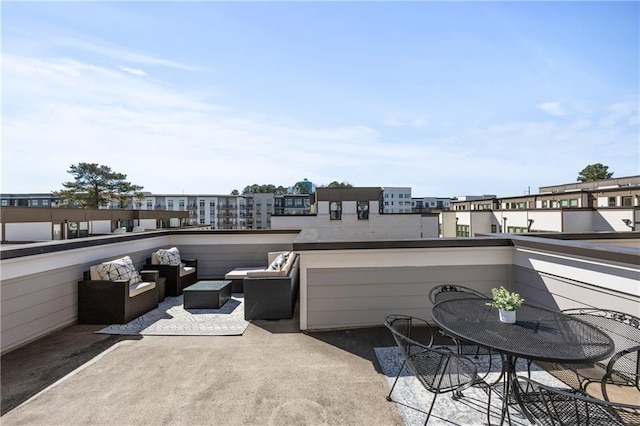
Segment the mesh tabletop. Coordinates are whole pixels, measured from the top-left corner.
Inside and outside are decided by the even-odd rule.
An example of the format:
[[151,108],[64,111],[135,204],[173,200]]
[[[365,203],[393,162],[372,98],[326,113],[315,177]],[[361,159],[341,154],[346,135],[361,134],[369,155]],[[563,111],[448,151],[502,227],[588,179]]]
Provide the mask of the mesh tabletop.
[[462,340],[509,355],[535,360],[571,363],[595,361],[607,357],[615,347],[611,338],[591,325],[563,313],[523,304],[517,311],[517,322],[513,324],[501,323],[497,309],[486,305],[487,300],[469,298],[467,299],[448,300],[436,304],[432,309],[433,320],[446,332]]

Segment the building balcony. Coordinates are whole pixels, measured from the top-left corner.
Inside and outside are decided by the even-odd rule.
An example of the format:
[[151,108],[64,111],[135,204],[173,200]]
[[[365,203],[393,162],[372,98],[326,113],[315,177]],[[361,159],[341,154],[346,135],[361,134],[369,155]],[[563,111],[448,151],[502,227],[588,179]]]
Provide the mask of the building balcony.
[[[2,334],[2,424],[200,424],[204,423],[229,424],[298,423],[317,424],[403,424],[397,406],[384,400],[389,389],[372,349],[395,345],[382,322],[387,313],[406,314],[430,320],[429,290],[437,284],[458,283],[489,294],[491,288],[503,285],[520,293],[530,303],[553,309],[593,306],[637,314],[640,307],[640,235],[631,232],[539,237],[508,235],[455,239],[390,240],[337,242],[317,241],[309,231],[249,231],[166,230],[53,242],[2,246],[1,320]],[[177,246],[184,258],[197,258],[200,278],[219,278],[237,266],[262,265],[268,251],[293,250],[300,255],[300,294],[293,320],[253,321],[241,337],[146,336],[140,337],[95,334],[102,326],[77,325],[77,283],[91,265],[128,254],[139,267],[154,249]]]

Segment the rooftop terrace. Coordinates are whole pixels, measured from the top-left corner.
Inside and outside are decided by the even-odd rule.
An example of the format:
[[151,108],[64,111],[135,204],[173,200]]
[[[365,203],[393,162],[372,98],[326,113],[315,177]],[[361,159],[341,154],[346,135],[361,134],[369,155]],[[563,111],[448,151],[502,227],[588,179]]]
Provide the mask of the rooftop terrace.
[[[307,233],[263,231],[242,232],[160,231],[151,233],[91,238],[84,240],[2,247],[2,424],[403,424],[397,405],[384,400],[389,388],[376,360],[373,348],[395,346],[390,334],[381,324],[386,314],[401,313],[430,319],[427,292],[436,284],[455,282],[489,293],[491,288],[502,284],[521,293],[531,303],[556,309],[594,305],[640,315],[640,240],[637,233],[626,233],[562,236],[569,240],[505,235],[479,238],[349,242],[320,242]],[[77,282],[91,264],[128,254],[139,265],[157,247],[178,246],[185,257],[198,257],[202,277],[220,277],[234,267],[261,264],[267,251],[292,249],[300,254],[301,289],[297,312],[292,321],[253,321],[242,336],[151,336],[139,338],[93,334],[103,326],[75,325]]]

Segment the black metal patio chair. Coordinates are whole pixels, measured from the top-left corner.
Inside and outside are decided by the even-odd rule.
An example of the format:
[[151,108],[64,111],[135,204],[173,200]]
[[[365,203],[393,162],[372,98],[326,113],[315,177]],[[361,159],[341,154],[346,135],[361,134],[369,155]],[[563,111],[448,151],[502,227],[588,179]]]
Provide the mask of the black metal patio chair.
[[525,407],[535,418],[536,423],[540,425],[560,425],[564,426],[585,425],[640,425],[640,405],[617,403],[603,400],[587,396],[583,391],[576,389],[561,389],[545,385],[526,377],[519,376],[518,381],[520,396]]
[[570,386],[585,391],[590,384],[598,385],[605,399],[609,399],[607,388],[612,385],[629,386],[640,392],[640,318],[629,314],[611,310],[593,309],[568,309],[561,312],[576,317],[591,324],[611,337],[615,346],[613,354],[609,357],[595,363],[585,364],[564,364],[542,363],[543,367]]
[[[438,348],[431,346],[433,339],[430,325],[424,320],[418,318],[402,315],[388,315],[385,321],[385,325],[391,332],[403,356],[403,362],[387,397],[387,401],[394,401],[391,397],[396,384],[404,368],[408,367],[410,371],[426,389],[434,395],[427,414],[425,425],[427,425],[438,395],[444,393],[451,392],[454,399],[463,396],[462,392],[472,386],[480,386],[487,391],[489,398],[487,409],[487,419],[490,424],[491,387],[477,375],[477,368],[473,361],[446,348]],[[428,344],[421,343],[411,338],[419,334],[423,334],[428,330],[427,336]]]
[[[447,300],[467,298],[473,298],[490,299],[489,297],[471,288],[456,284],[446,284],[442,285],[439,285],[431,289],[428,296],[432,305]],[[491,371],[493,357],[491,351],[475,346],[475,358],[477,359],[481,352],[483,352],[490,357],[489,362],[489,368],[487,373]],[[463,354],[463,342],[461,342],[452,336],[448,336],[440,329],[440,333],[444,336],[451,338],[457,346],[459,354]]]

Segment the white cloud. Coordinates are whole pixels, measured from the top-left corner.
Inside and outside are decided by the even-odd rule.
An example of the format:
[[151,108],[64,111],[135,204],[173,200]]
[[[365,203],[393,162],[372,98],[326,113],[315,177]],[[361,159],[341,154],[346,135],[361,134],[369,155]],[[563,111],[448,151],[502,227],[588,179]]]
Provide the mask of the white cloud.
[[138,69],[128,67],[124,66],[119,66],[118,68],[125,72],[129,73],[133,75],[144,77],[148,75],[147,74],[145,71]]
[[639,112],[637,103],[631,102],[619,102],[607,106],[606,113],[600,122],[602,126],[611,127],[616,126],[622,122],[632,126],[636,123]]
[[539,109],[551,115],[558,117],[564,116],[566,113],[565,109],[560,102],[544,102],[546,103],[541,103],[537,105]]
[[61,37],[53,40],[53,43],[59,46],[70,47],[87,51],[120,60],[140,64],[155,65],[191,71],[203,71],[200,67],[175,61],[165,59],[143,53],[138,52],[125,48],[119,46],[109,45],[97,42],[90,42],[73,38]]
[[[620,163],[609,161],[637,138],[637,132],[621,132],[619,128],[603,126],[591,119],[597,113],[580,115],[565,123],[549,121],[479,122],[472,128],[452,117],[450,125],[439,129],[432,125],[428,136],[414,129],[426,124],[426,117],[420,116],[395,121],[404,126],[400,135],[363,125],[324,126],[300,123],[295,116],[272,116],[265,112],[245,112],[232,105],[220,105],[205,94],[180,90],[168,85],[113,68],[67,59],[47,60],[3,54],[3,130],[2,183],[4,192],[44,192],[57,189],[71,177],[67,172],[70,165],[80,162],[97,162],[127,175],[130,181],[156,193],[196,193],[223,194],[253,183],[291,184],[305,177],[318,184],[339,180],[359,186],[412,186],[415,196],[450,196],[467,194],[494,193],[504,196],[517,195],[526,188],[559,183],[558,174],[566,173],[568,183],[587,164],[600,160],[622,177]],[[614,103],[605,114],[633,118],[633,111]],[[637,154],[625,160],[627,164],[637,164]]]

